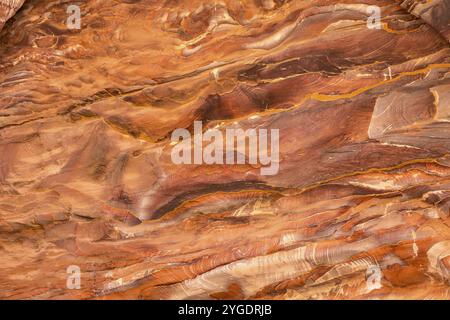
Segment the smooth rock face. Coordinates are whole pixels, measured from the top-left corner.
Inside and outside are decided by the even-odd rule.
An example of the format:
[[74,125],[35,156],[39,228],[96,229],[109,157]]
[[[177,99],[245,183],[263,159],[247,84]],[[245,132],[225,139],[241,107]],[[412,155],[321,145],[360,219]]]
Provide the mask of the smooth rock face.
[[[81,8],[81,29],[68,29],[68,2],[28,0],[0,33],[0,298],[5,299],[355,299],[449,299],[450,271],[450,88],[449,1],[333,0],[293,1],[271,0],[174,1],[142,0],[128,1],[94,0],[73,3]],[[279,171],[272,175],[261,175],[262,164],[175,164],[171,153],[178,144],[170,139],[176,128],[195,132],[195,121],[201,121],[205,134],[211,128],[224,134],[228,128],[279,130]],[[0,0],[0,27],[19,8],[22,1]],[[368,28],[370,5],[382,8],[379,28]],[[81,271],[79,282],[73,280],[77,270]],[[244,150],[244,159],[250,159],[250,152]]]

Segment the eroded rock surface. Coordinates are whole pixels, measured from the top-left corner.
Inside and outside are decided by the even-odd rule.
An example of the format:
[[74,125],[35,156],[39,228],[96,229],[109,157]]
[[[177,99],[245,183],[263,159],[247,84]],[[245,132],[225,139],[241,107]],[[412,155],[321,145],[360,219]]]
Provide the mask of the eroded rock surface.
[[[240,1],[236,0],[130,1],[92,0],[72,3],[81,7],[81,30],[67,29],[67,8],[72,2],[28,0],[0,34],[0,299],[167,299],[201,298],[206,299],[449,299],[450,179],[450,52],[447,1],[396,1],[386,0]],[[278,175],[261,175],[260,165],[175,165],[171,159],[171,133],[180,127],[192,131],[194,121],[203,121],[203,129],[252,128],[280,129],[280,158]],[[67,289],[67,267],[74,265],[81,269],[81,289]],[[381,28],[368,29],[368,6],[381,6]],[[379,286],[370,286],[373,267],[380,271]],[[3,12],[0,4],[0,22],[12,14]]]
[[14,16],[14,15],[20,8],[23,4],[25,0],[0,0],[0,30],[1,30],[7,20]]

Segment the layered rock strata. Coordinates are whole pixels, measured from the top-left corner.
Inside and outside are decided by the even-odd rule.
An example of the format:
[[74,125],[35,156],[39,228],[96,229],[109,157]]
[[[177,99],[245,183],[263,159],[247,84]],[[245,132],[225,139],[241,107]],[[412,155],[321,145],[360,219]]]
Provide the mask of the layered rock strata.
[[[278,0],[170,1],[47,1],[27,0],[21,10],[7,23],[0,34],[0,299],[449,299],[450,270],[450,54],[448,1],[329,0],[287,1]],[[194,131],[194,121],[202,121],[205,133],[209,129],[279,129],[279,172],[274,175],[261,175],[261,164],[174,164],[171,154],[175,144],[170,138],[175,129]],[[81,29],[67,28],[67,7],[73,4],[81,8]],[[19,8],[19,2],[0,1],[0,25]],[[68,267],[77,265],[81,272],[80,289],[68,289]],[[380,28],[368,28],[369,6],[381,7]]]

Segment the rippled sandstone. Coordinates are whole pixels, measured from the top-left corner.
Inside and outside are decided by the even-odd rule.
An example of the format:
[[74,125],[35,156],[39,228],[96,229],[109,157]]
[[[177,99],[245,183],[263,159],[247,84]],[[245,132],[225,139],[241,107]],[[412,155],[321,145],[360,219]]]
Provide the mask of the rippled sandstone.
[[[66,28],[68,1],[27,0],[14,17],[21,1],[0,0],[0,26],[9,18],[0,34],[0,165],[0,299],[198,299],[449,299],[450,275],[450,58],[448,1],[336,0],[290,1],[275,0],[241,1],[236,0],[128,1],[93,0],[73,3],[81,7],[81,30]],[[262,176],[259,164],[221,165],[175,165],[171,158],[171,132],[182,127],[192,132],[194,121],[202,121],[204,129],[279,129],[279,174]],[[67,267],[75,265],[81,269],[81,289],[67,289]],[[381,29],[368,28],[368,6],[381,6]],[[374,265],[382,273],[377,288],[369,286]]]
[[1,0],[0,3],[0,30],[1,30],[7,20],[14,16],[14,15],[20,8],[23,4],[25,0]]

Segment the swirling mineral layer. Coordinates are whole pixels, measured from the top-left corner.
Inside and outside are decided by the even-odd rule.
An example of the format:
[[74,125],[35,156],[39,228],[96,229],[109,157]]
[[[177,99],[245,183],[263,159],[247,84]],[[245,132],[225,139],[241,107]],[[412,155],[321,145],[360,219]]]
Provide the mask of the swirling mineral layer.
[[[50,1],[27,0],[17,12],[24,1],[0,0],[0,105],[0,299],[444,299],[450,298],[450,0],[410,1],[374,0],[128,0]],[[262,175],[260,164],[175,164],[171,158],[173,130],[183,128],[193,132],[194,121],[202,121],[204,130],[215,128],[223,132],[230,128],[279,129],[279,172],[274,175]],[[81,29],[67,28],[71,4],[81,8]],[[81,271],[80,288],[68,288],[68,267],[77,265]],[[374,5],[382,9],[378,28],[369,27]]]

